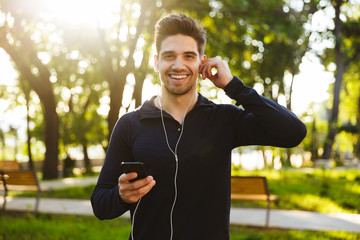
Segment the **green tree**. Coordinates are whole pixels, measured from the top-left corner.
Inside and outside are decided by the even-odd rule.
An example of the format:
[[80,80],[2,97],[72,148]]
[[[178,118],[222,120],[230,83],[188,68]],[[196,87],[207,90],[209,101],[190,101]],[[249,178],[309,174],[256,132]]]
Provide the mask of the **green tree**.
[[5,160],[5,134],[3,130],[1,128],[0,131],[0,136],[1,150],[2,156],[1,154],[2,160]]
[[333,0],[323,5],[324,9],[333,8],[335,12],[333,21],[335,25],[333,29],[330,28],[324,35],[331,39],[334,43],[334,48],[329,51],[326,51],[323,56],[325,64],[332,62],[336,63],[335,81],[333,89],[333,97],[331,111],[329,116],[327,136],[325,141],[324,148],[323,159],[331,159],[332,149],[335,137],[339,130],[339,126],[338,119],[339,115],[340,93],[343,86],[343,78],[350,64],[355,61],[358,61],[360,56],[360,20],[358,12],[356,13],[360,6],[359,1]]
[[[224,56],[229,63],[232,72],[239,75],[248,85],[253,86],[260,84],[263,88],[263,95],[277,102],[282,95],[286,100],[286,107],[291,110],[292,89],[295,75],[299,73],[299,67],[305,54],[310,50],[308,43],[310,35],[303,25],[308,22],[311,15],[316,9],[316,4],[312,1],[306,1],[300,6],[290,1],[228,1],[210,1],[212,9],[209,15],[204,17],[203,21],[208,30],[209,40],[208,48],[206,50],[207,54]],[[290,84],[285,84],[285,74],[287,73],[292,76]],[[291,149],[286,153],[288,165],[290,164]]]
[[[339,133],[346,132],[348,135],[343,135],[348,137],[347,141],[351,141],[352,149],[345,149],[348,151],[352,151],[358,159],[360,156],[360,147],[359,143],[360,133],[360,79],[359,65],[358,61],[349,65],[346,73],[344,73],[343,81],[344,87],[340,94],[339,115],[339,121],[341,125],[339,127]],[[341,139],[335,139],[335,142],[339,142]]]
[[37,94],[41,100],[44,111],[45,127],[46,131],[45,142],[46,148],[45,159],[43,169],[43,178],[46,179],[56,178],[57,176],[58,159],[59,121],[56,111],[56,102],[50,78],[51,74],[49,69],[42,63],[37,54],[35,45],[31,38],[29,30],[24,29],[24,22],[27,22],[26,16],[22,15],[20,11],[10,10],[11,6],[5,4],[9,2],[6,2],[1,5],[2,12],[7,14],[7,20],[4,25],[0,27],[0,47],[6,51],[14,62],[18,70],[22,76],[20,80],[28,81],[30,86]]
[[[110,109],[107,117],[109,137],[116,122],[119,116],[119,111],[121,107],[127,78],[130,74],[134,74],[136,80],[135,85],[134,98],[138,107],[141,103],[142,85],[149,68],[148,64],[151,44],[151,36],[156,19],[157,21],[156,1],[142,0],[140,1],[121,1],[120,12],[120,20],[115,29],[120,34],[121,28],[128,30],[123,33],[127,35],[123,42],[119,37],[115,39],[110,39],[104,29],[99,29],[99,35],[101,50],[104,54],[104,60],[101,64],[105,79],[108,83],[110,94]],[[134,58],[137,51],[142,52],[142,59],[140,65],[137,66]],[[140,7],[140,14],[138,18],[132,17],[132,12],[136,7]],[[138,48],[138,41],[145,41],[144,49]],[[133,28],[137,29],[135,33],[129,31]],[[126,5],[130,5],[130,9],[126,11]],[[123,106],[127,108],[130,106]]]
[[48,52],[53,55],[48,65],[50,68],[55,70],[56,76],[56,82],[54,82],[54,90],[57,94],[58,107],[57,111],[61,120],[60,125],[60,156],[67,157],[69,147],[82,146],[86,170],[90,168],[90,160],[88,154],[88,149],[89,145],[98,144],[106,137],[104,129],[104,123],[105,119],[97,113],[100,98],[104,93],[103,81],[98,67],[92,63],[98,61],[91,56],[83,55],[79,52],[79,45],[75,42],[68,41],[64,45],[67,50],[56,53]]
[[[208,32],[208,44],[205,52],[209,57],[222,56],[228,61],[233,73],[239,75],[250,87],[259,84],[263,86],[263,94],[277,101],[280,95],[286,95],[287,107],[291,109],[291,99],[292,87],[284,84],[284,76],[286,72],[296,76],[302,58],[308,49],[308,41],[309,35],[303,27],[315,10],[313,2],[305,1],[299,8],[290,1],[239,1],[229,0],[219,1],[209,0],[181,1],[129,0],[119,1],[118,17],[111,28],[100,25],[92,29],[75,24],[67,25],[52,19],[46,21],[40,17],[41,9],[32,8],[26,0],[16,1],[3,1],[0,7],[2,12],[8,11],[6,24],[1,27],[1,39],[0,46],[7,49],[20,72],[22,81],[27,81],[33,91],[37,93],[44,107],[44,117],[38,116],[32,120],[37,124],[32,134],[40,139],[42,133],[52,137],[51,148],[46,136],[46,162],[52,162],[53,176],[55,176],[60,136],[60,152],[65,154],[68,147],[82,145],[85,159],[87,159],[87,146],[101,142],[106,150],[107,141],[102,141],[105,133],[109,136],[119,116],[120,108],[128,110],[141,104],[141,96],[144,80],[153,72],[149,63],[153,38],[154,24],[160,16],[178,10],[197,18],[204,24]],[[108,132],[104,131],[103,117],[98,115],[99,100],[109,98],[109,111],[106,118]],[[49,111],[56,120],[52,130],[48,130]],[[125,101],[125,88],[129,88],[132,92],[130,104]],[[49,36],[55,34],[60,40],[56,43],[50,42]],[[30,39],[34,35],[39,36],[40,40]],[[51,96],[52,101],[46,102],[46,96]],[[42,121],[47,125],[45,130],[41,125]],[[210,89],[204,88],[205,95]],[[51,26],[50,30],[43,26]],[[54,149],[57,151],[55,160]]]
[[[56,26],[64,31],[64,40],[66,45],[76,46],[83,56],[94,59],[91,64],[96,70],[96,76],[102,87],[107,86],[103,96],[108,94],[109,100],[109,111],[107,115],[107,121],[108,139],[117,120],[118,120],[121,107],[125,109],[129,109],[131,105],[123,106],[124,91],[127,86],[133,91],[132,95],[133,103],[135,107],[139,106],[142,102],[141,96],[143,83],[150,69],[149,63],[152,41],[152,37],[153,27],[159,15],[159,11],[156,6],[156,1],[150,0],[146,0],[132,1],[127,0],[123,1],[119,1],[118,20],[109,28],[104,27],[99,24],[96,29],[84,29],[81,31],[73,26]],[[127,81],[132,74],[135,79],[135,83],[130,83]],[[104,150],[107,146],[107,142],[103,142]],[[90,37],[93,41],[87,41]]]
[[27,81],[20,81],[20,85],[22,90],[23,91],[26,103],[26,123],[27,143],[27,152],[28,156],[29,168],[33,170],[34,166],[31,148],[31,139],[32,135],[31,134],[30,123],[31,119],[30,112],[30,92],[31,90]]

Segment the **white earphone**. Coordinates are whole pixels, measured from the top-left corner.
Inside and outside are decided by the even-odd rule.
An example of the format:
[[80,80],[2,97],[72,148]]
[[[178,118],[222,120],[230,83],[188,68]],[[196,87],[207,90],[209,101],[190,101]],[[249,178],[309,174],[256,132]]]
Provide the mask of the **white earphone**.
[[[175,165],[174,186],[175,193],[174,195],[174,199],[171,210],[170,215],[170,240],[174,239],[173,238],[173,231],[174,233],[173,224],[173,213],[177,199],[178,192],[177,187],[178,164],[179,161],[177,153],[178,145],[183,134],[186,114],[193,100],[194,96],[195,95],[192,96],[188,105],[184,113],[182,121],[182,126],[181,131],[175,146],[174,151],[170,146],[169,142],[163,115],[163,110],[161,100],[161,92],[158,96],[158,103],[160,108],[161,120],[164,132],[166,143],[168,148],[174,156],[175,158],[176,165]],[[136,213],[141,200],[141,198],[140,198],[137,204],[133,214],[131,232],[131,236],[132,240],[134,240],[133,231],[135,223],[135,215]],[[157,67],[157,62],[156,64],[156,69]],[[163,83],[160,80],[161,84]]]

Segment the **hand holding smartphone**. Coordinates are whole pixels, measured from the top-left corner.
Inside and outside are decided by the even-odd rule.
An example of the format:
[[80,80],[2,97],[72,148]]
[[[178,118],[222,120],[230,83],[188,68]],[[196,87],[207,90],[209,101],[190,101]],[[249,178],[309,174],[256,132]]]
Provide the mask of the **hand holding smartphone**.
[[138,176],[134,179],[130,180],[130,182],[133,182],[147,177],[146,170],[145,172],[144,164],[141,162],[122,162],[121,164],[121,168],[122,172],[127,174],[128,173],[136,172]]

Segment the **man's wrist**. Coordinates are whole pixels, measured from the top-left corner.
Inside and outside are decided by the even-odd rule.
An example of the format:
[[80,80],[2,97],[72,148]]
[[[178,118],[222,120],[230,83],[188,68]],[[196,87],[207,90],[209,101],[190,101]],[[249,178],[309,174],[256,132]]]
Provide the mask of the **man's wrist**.
[[118,195],[119,204],[124,207],[127,208],[129,208],[131,204],[126,202],[125,199],[124,201],[120,195],[119,190],[119,186],[116,186],[117,195]]
[[229,75],[231,76],[227,77],[227,80],[225,80],[222,87],[221,87],[224,91],[226,87],[233,79],[233,76]]
[[231,94],[232,91],[237,92],[236,89],[240,87],[245,86],[245,84],[243,82],[238,76],[234,75],[227,85],[223,88],[225,92]]
[[234,103],[238,106],[241,105],[241,102],[239,102],[239,97],[243,89],[247,88],[240,78],[235,75],[234,75],[232,79],[227,85],[224,89],[225,92],[227,96],[228,96],[232,99],[236,100],[236,103]]

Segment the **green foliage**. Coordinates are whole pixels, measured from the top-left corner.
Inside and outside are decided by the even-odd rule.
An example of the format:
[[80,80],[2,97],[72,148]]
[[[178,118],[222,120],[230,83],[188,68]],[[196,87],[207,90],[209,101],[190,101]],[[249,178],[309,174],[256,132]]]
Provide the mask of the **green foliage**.
[[339,135],[336,140],[335,145],[337,148],[344,152],[352,152],[355,156],[360,157],[360,143],[359,145],[360,130],[360,73],[357,61],[349,65],[348,69],[344,76],[343,82],[344,88],[340,95],[339,130]]
[[[229,65],[233,73],[238,75],[250,86],[260,82],[264,87],[264,96],[275,99],[281,94],[288,94],[288,90],[284,84],[283,79],[286,69],[292,74],[296,74],[302,57],[308,49],[307,40],[309,36],[305,34],[303,25],[307,20],[309,15],[314,9],[312,3],[308,2],[300,9],[279,0],[269,1],[237,1],[228,0],[209,5],[213,8],[209,15],[204,16],[203,23],[208,30],[208,46],[205,53],[209,56],[219,56],[229,61]],[[273,92],[273,85],[279,86],[279,92]]]
[[[311,32],[303,26],[309,26],[316,11],[320,13],[331,8],[334,1],[321,1],[315,0],[303,1],[273,0],[269,1],[227,0],[218,1],[208,0],[182,1],[175,0],[163,1],[124,0],[119,2],[118,17],[112,26],[82,26],[78,24],[65,24],[57,19],[41,17],[45,8],[41,7],[40,1],[35,1],[31,7],[26,0],[7,1],[0,6],[0,14],[9,12],[0,27],[7,34],[9,42],[16,42],[13,47],[26,57],[26,63],[36,72],[34,66],[41,62],[43,67],[49,72],[56,103],[56,111],[60,119],[60,158],[63,158],[70,147],[100,145],[106,148],[109,135],[121,109],[122,113],[131,110],[140,104],[142,84],[145,78],[154,73],[149,63],[153,36],[153,26],[159,17],[171,12],[182,11],[199,20],[205,26],[208,36],[208,42],[205,53],[209,57],[219,56],[228,61],[232,73],[241,77],[247,85],[252,86],[256,84],[263,86],[263,95],[276,100],[281,96],[285,96],[289,108],[292,90],[284,81],[285,72],[294,76],[299,72],[299,66],[306,52],[311,51],[310,38],[334,44],[334,29],[325,29],[323,33]],[[341,95],[340,118],[341,125],[348,123],[355,127],[360,113],[357,100],[359,95],[359,58],[358,3],[353,1],[344,1],[342,8],[343,19],[341,25],[342,33],[339,40],[347,61],[353,60],[344,76],[344,90]],[[315,127],[316,131],[309,134],[300,147],[307,151],[316,152],[323,144],[327,127],[323,116],[318,116],[314,110],[308,112],[306,116],[316,120]],[[32,137],[38,141],[45,141],[45,123],[42,106],[38,97],[32,90],[30,94]],[[360,157],[359,134],[347,135],[338,136],[336,146],[341,150],[353,151]],[[1,87],[0,95],[11,103],[9,109],[23,104],[21,85],[8,88]],[[218,90],[213,88],[212,84],[202,83],[207,81],[201,81],[201,93],[206,96],[213,99],[218,97]],[[319,51],[326,66],[335,62],[335,55],[332,48],[331,51]],[[141,63],[134,64],[133,53],[142,53],[143,59]],[[126,101],[122,101],[125,87],[134,92]],[[29,57],[28,52],[19,50],[22,43],[36,54]],[[33,36],[30,42],[21,42],[26,35]],[[126,78],[133,74],[136,82],[128,82]],[[102,105],[110,109],[100,114],[99,109]],[[26,76],[19,76],[20,83],[26,81]],[[134,9],[139,11],[139,17],[133,17]],[[37,158],[42,158],[43,153],[37,152]],[[327,109],[320,109],[324,114]],[[14,21],[16,25],[7,24]],[[35,142],[36,147],[41,144]],[[308,121],[308,127],[312,127]]]
[[344,75],[344,91],[342,91],[340,98],[341,98],[340,107],[339,105],[340,110],[339,117],[341,122],[350,124],[355,125],[357,124],[357,119],[360,115],[360,108],[359,104],[360,92],[360,74],[359,67],[358,63],[353,63],[348,67],[348,71]]
[[[345,77],[348,73],[353,74],[357,72],[360,59],[360,38],[358,33],[360,29],[360,20],[358,12],[360,5],[359,1],[350,1],[340,0],[338,1],[322,1],[319,5],[319,13],[324,13],[332,9],[336,14],[332,16],[334,24],[334,26],[329,25],[318,32],[314,32],[320,40],[317,41],[327,41],[333,43],[318,52],[323,61],[324,65],[329,66],[331,62],[336,64],[335,79],[332,97],[332,108],[329,114],[329,125],[327,137],[325,141],[324,154],[323,158],[330,159],[336,134],[338,133],[337,128],[342,121],[349,121],[353,122],[360,114],[358,112],[349,117],[352,119],[341,119],[343,114],[349,111],[347,109],[342,113],[341,105],[344,105],[343,99],[345,94],[348,94],[348,88],[344,92],[345,81]],[[352,65],[356,65],[357,66],[355,71],[348,68]],[[358,105],[358,100],[356,100],[354,105]],[[336,146],[339,150],[339,143],[336,143]],[[354,92],[358,92],[357,88]],[[339,110],[339,104],[340,106],[340,113]]]

